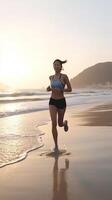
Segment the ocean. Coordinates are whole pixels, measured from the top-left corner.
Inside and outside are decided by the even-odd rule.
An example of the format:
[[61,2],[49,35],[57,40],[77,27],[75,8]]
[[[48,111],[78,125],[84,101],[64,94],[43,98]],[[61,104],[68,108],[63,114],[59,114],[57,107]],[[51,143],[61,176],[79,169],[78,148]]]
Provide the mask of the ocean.
[[[35,119],[35,123],[31,125],[30,120],[30,116],[29,119],[21,116],[24,114],[29,114],[33,112],[38,112],[48,110],[48,104],[51,93],[43,90],[29,89],[21,89],[23,90],[5,91],[1,91],[0,94],[0,168],[7,165],[21,160],[25,158],[29,152],[35,149],[42,147],[43,145],[41,134],[37,128],[42,125],[48,121],[48,118],[45,116],[42,118]],[[91,107],[95,104],[100,104],[104,103],[111,102],[112,98],[112,93],[111,89],[75,89],[70,93],[65,94],[68,110],[71,106],[76,107],[86,108]]]

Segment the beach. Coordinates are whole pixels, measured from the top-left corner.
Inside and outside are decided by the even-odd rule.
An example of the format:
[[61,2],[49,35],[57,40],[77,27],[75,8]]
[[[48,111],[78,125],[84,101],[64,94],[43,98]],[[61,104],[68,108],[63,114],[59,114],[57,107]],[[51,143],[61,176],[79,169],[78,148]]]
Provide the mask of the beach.
[[112,13],[112,1],[104,1],[88,0],[84,1],[74,0],[61,0],[51,1],[45,0],[41,1],[37,0],[6,0],[0,2],[0,106],[0,200],[112,200],[112,35],[112,27],[111,23]]
[[95,106],[91,109],[83,111],[80,109],[76,113],[76,108],[72,107],[67,109],[65,117],[69,122],[69,131],[65,133],[62,127],[58,127],[58,131],[59,147],[63,153],[58,155],[50,154],[49,153],[53,147],[53,141],[51,131],[51,123],[48,110],[46,111],[41,111],[36,113],[32,113],[21,115],[21,118],[25,118],[30,127],[33,123],[37,120],[42,118],[46,116],[48,122],[38,127],[39,130],[42,134],[41,138],[43,146],[42,147],[28,153],[27,157],[21,161],[8,165],[4,167],[0,168],[0,186],[1,190],[0,195],[0,199],[5,200],[12,199],[17,200],[21,199],[44,200],[44,199],[49,200],[73,200],[75,199],[80,200],[84,199],[89,200],[112,200],[112,192],[111,188],[112,180],[112,133],[111,121],[112,117],[112,104],[106,104],[104,105]]

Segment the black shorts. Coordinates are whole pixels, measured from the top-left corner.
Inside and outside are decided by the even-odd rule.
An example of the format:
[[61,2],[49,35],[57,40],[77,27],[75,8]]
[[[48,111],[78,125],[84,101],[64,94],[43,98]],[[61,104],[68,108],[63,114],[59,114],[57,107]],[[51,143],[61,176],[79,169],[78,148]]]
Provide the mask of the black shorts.
[[62,109],[66,108],[66,102],[65,98],[59,99],[54,99],[51,97],[49,101],[49,105],[53,105],[60,109]]

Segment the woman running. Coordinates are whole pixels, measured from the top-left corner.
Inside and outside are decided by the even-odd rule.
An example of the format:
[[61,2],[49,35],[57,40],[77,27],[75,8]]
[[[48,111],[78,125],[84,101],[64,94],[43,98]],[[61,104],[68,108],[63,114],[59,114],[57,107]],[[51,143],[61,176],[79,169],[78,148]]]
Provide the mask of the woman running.
[[[57,123],[58,120],[58,125],[60,127],[64,127],[64,131],[68,131],[68,122],[67,120],[63,121],[64,120],[64,116],[66,109],[66,100],[64,96],[64,92],[71,92],[72,90],[70,82],[68,77],[66,74],[62,74],[61,72],[62,68],[62,64],[66,63],[68,61],[62,61],[58,59],[57,59],[53,62],[53,66],[55,73],[55,74],[50,76],[49,78],[50,80],[50,86],[47,87],[47,91],[51,91],[51,96],[49,102],[49,107],[50,115],[52,123],[52,133],[55,145],[54,151],[58,151],[58,140]],[[66,89],[65,87],[66,85]],[[57,118],[58,115],[58,119]]]

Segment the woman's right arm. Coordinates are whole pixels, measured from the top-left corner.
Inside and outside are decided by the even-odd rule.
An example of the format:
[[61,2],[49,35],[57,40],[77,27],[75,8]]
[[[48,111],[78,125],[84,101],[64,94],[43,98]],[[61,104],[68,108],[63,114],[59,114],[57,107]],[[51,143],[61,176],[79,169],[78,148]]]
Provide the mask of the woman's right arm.
[[[50,84],[46,89],[48,91],[52,91],[51,86],[50,88]],[[53,76],[49,76],[50,81],[51,79],[51,77]]]

